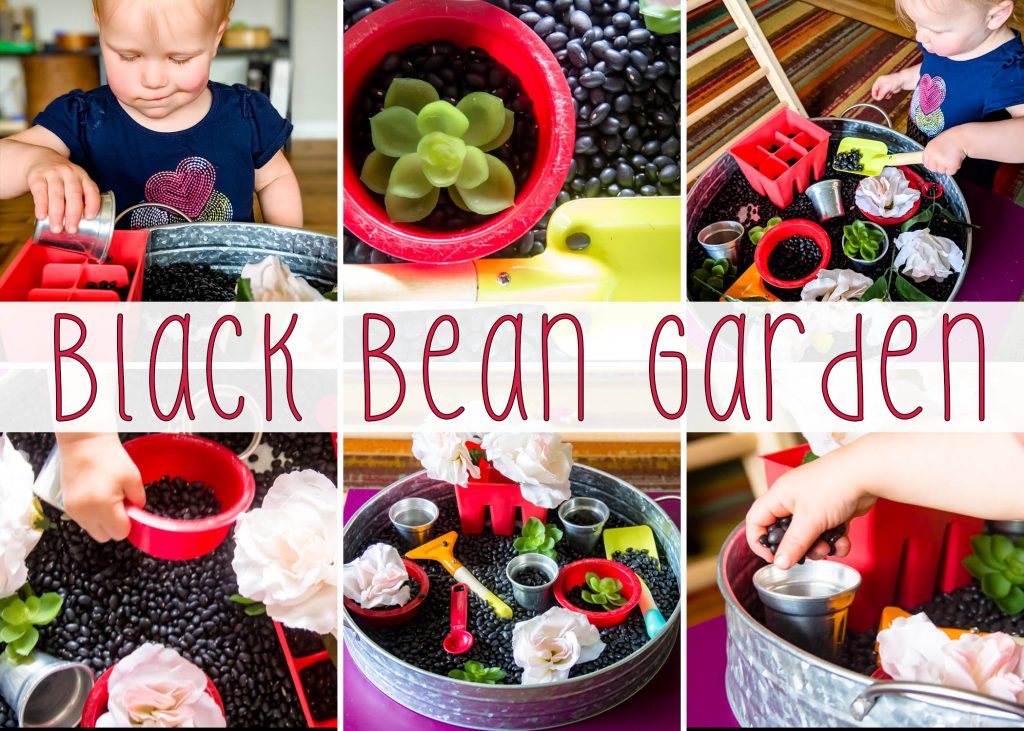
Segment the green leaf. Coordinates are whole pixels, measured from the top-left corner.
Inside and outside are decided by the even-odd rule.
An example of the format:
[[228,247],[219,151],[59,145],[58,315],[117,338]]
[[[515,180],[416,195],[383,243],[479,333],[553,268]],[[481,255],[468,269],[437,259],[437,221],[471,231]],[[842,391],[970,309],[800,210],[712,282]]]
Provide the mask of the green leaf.
[[1009,559],[1014,550],[1013,543],[1004,535],[994,534],[990,547],[992,556],[998,563],[1003,564]]
[[432,133],[442,133],[460,139],[465,135],[469,128],[470,122],[466,115],[456,107],[447,101],[439,100],[425,105],[416,116],[416,125],[421,135],[428,135]]
[[383,194],[387,191],[390,175],[398,159],[386,155],[374,149],[365,161],[360,174],[360,180],[372,191],[379,194]]
[[888,295],[888,280],[885,274],[876,279],[873,283],[865,292],[859,300],[864,302],[879,299],[884,300]]
[[1006,596],[994,599],[997,606],[1007,615],[1014,616],[1021,614],[1024,610],[1024,591],[1018,586],[1013,586]]
[[819,457],[812,452],[808,450],[805,454],[800,464],[806,464],[815,460]]
[[261,603],[257,604],[253,604],[245,607],[244,611],[246,615],[251,616],[258,616],[266,614],[266,607]]
[[339,294],[337,290],[332,290],[323,294],[324,299],[331,301],[338,301],[338,294]]
[[464,671],[459,669],[453,669],[448,672],[448,676],[455,679],[461,680],[468,681],[469,679]]
[[25,633],[20,636],[19,638],[8,644],[8,651],[12,648],[15,654],[23,658],[28,656],[36,645],[39,638],[39,632],[33,627],[28,627]]
[[15,641],[23,635],[30,627],[30,625],[26,624],[15,625],[7,624],[0,631],[0,642],[6,643],[10,643]]
[[990,566],[997,566],[991,550],[992,536],[990,535],[979,534],[971,538],[972,549],[985,565]]
[[471,189],[457,186],[464,202],[473,212],[484,215],[494,214],[506,209],[513,205],[515,197],[515,184],[511,172],[502,161],[491,155],[485,155],[488,165],[488,178],[483,184]]
[[459,101],[456,108],[465,115],[469,122],[468,129],[462,137],[466,144],[477,147],[490,143],[500,135],[505,125],[505,114],[506,110],[500,97],[484,92],[472,92]]
[[777,216],[770,218],[767,222],[767,228],[770,228],[781,223],[783,219]]
[[927,223],[931,221],[934,214],[934,211],[932,207],[928,207],[903,223],[901,227],[901,232],[906,232],[919,223]]
[[432,102],[439,100],[439,95],[434,86],[422,80],[409,78],[396,78],[390,85],[385,97],[384,108],[395,106],[403,107],[415,113],[420,112],[423,107]]
[[549,551],[553,549],[555,543],[554,538],[548,537],[543,540],[543,542],[540,547],[540,551]]
[[522,553],[527,552],[528,540],[526,537],[520,537],[515,540],[513,544],[514,548],[518,553]]
[[706,282],[710,275],[708,271],[702,268],[694,271],[692,276],[699,281]]
[[483,666],[480,662],[470,660],[464,663],[464,667],[466,671],[475,674],[479,673],[483,670]]
[[407,198],[416,199],[421,198],[429,193],[434,188],[434,184],[428,179],[424,171],[424,163],[419,153],[410,153],[399,159],[392,168],[386,192],[395,195]]
[[934,302],[932,298],[922,292],[902,276],[897,276],[895,280],[895,289],[906,302]]
[[557,553],[553,550],[549,550],[543,549],[537,552],[540,554],[557,561]]
[[427,217],[436,207],[440,192],[440,188],[434,188],[431,192],[419,199],[412,199],[390,194],[385,194],[385,207],[389,217],[394,222],[415,222]]
[[459,193],[457,187],[452,186],[445,189],[455,205],[462,210],[469,212],[471,212]]
[[427,134],[421,139],[417,147],[418,156],[422,161],[422,170],[427,180],[432,184],[439,187],[446,187],[454,184],[458,178],[467,150],[465,143],[457,137],[438,131]]
[[238,302],[254,302],[254,296],[252,292],[251,283],[248,278],[239,278],[236,284],[236,289],[235,300]]
[[28,612],[25,604],[21,599],[16,599],[7,606],[0,613],[4,621],[13,625],[20,625],[28,622]]
[[951,223],[975,229],[980,229],[981,227],[977,225],[969,223],[959,218],[948,209],[936,203],[934,206],[947,221]]
[[726,273],[727,267],[717,264],[712,267],[711,272],[714,275],[722,276]]
[[63,605],[63,598],[52,591],[41,596],[38,601],[38,605],[34,612],[31,621],[37,626],[46,625],[53,621],[59,613]]
[[545,528],[543,522],[534,517],[530,517],[527,521],[523,528],[523,536],[531,538],[538,541],[542,540],[545,534]]
[[963,567],[975,578],[980,579],[986,575],[995,571],[997,569],[985,565],[977,555],[972,554],[964,558],[962,562]]
[[492,151],[504,145],[512,135],[515,126],[514,113],[509,110],[505,110],[504,125],[496,138],[490,142],[476,146],[482,151],[487,152]]
[[593,593],[586,590],[582,590],[581,594],[584,601],[593,604],[597,604],[597,595]]
[[383,110],[370,118],[371,134],[373,145],[376,150],[389,157],[398,158],[406,154],[416,151],[418,143],[422,135],[417,126],[417,114],[403,107],[394,106]]
[[563,538],[563,531],[556,526],[550,524],[546,526],[547,532],[548,537],[552,539],[556,543]]
[[255,603],[255,601],[237,593],[230,596],[229,600],[236,603],[244,605],[251,605]]
[[1012,585],[1000,572],[992,572],[985,575],[981,578],[981,586],[983,593],[992,598],[1000,598],[1005,597],[1011,592]]
[[465,157],[462,162],[462,166],[456,181],[457,185],[467,188],[473,188],[485,182],[489,173],[486,155],[476,147],[467,147]]
[[330,634],[325,634],[321,636],[326,651],[336,668],[338,664],[338,643],[337,638]]

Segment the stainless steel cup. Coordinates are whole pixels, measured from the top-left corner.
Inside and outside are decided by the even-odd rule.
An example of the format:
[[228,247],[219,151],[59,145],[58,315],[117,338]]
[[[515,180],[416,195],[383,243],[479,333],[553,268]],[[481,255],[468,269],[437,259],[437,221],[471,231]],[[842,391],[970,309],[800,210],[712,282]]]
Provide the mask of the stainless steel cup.
[[4,653],[0,653],[0,693],[16,713],[19,725],[26,728],[69,727],[77,726],[81,719],[86,699],[94,684],[95,678],[93,671],[87,665],[61,660],[35,649],[26,660],[18,663],[11,662]]
[[430,538],[434,524],[438,516],[438,509],[435,503],[421,498],[407,498],[394,503],[389,510],[388,514],[393,526],[408,547],[412,548],[426,543]]
[[1002,534],[1013,540],[1024,537],[1024,521],[1020,520],[1008,520],[1004,521],[985,521],[986,532],[994,534]]
[[[603,530],[604,525],[610,514],[609,509],[605,503],[595,498],[583,497],[574,497],[562,503],[558,510],[559,517],[564,527],[564,536],[570,546],[583,553],[588,553],[592,552]],[[574,522],[571,516],[575,511],[585,511],[598,514],[599,522],[591,524],[582,524]]]
[[60,234],[50,231],[49,219],[37,220],[32,240],[36,243],[83,254],[93,261],[101,263],[106,259],[112,240],[115,222],[115,202],[113,192],[108,192],[100,195],[101,204],[98,216],[93,219],[81,219],[76,234],[69,234],[63,226]]
[[[513,587],[514,598],[519,605],[534,612],[543,612],[553,604],[553,585],[559,573],[559,567],[553,559],[538,553],[528,553],[516,557],[509,561],[506,568],[506,574]],[[518,583],[515,577],[521,571],[528,568],[539,569],[550,579],[544,584],[539,586],[529,586]]]
[[824,222],[844,215],[845,213],[841,192],[841,182],[837,179],[827,179],[818,182],[805,189],[805,193],[811,201],[820,221]]
[[716,259],[726,258],[733,264],[737,264],[739,260],[739,242],[744,233],[744,228],[739,222],[731,221],[723,221],[708,225],[698,233],[698,241],[705,250],[709,257]]
[[855,569],[834,561],[809,561],[784,571],[770,564],[759,569],[753,576],[753,583],[765,608],[767,627],[782,638],[817,656],[833,662],[838,657],[845,638],[848,609],[860,584],[860,574]]

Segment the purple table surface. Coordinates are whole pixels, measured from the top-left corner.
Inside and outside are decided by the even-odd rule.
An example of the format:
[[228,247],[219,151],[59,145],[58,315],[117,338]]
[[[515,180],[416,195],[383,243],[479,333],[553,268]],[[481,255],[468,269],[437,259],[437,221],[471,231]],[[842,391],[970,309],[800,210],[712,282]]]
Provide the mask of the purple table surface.
[[[569,731],[668,731],[681,728],[681,654],[678,644],[656,676],[640,691],[622,704],[594,718],[560,727]],[[379,690],[364,676],[346,650],[344,654],[342,707],[345,731],[377,731],[383,727],[391,731],[460,731],[462,727],[446,724],[415,713],[394,701]],[[366,502],[379,491],[369,489],[352,489],[346,493],[344,515],[346,521]],[[681,501],[671,500],[660,504],[678,525],[680,521]],[[665,493],[653,493],[657,497]]]
[[982,228],[974,232],[971,257],[963,283],[956,297],[958,301],[1017,302],[1024,291],[1024,208],[968,182],[959,182],[973,222]]
[[688,628],[686,636],[687,650],[687,722],[689,727],[711,728],[716,727],[733,728],[740,727],[729,704],[725,689],[727,626],[723,615]]

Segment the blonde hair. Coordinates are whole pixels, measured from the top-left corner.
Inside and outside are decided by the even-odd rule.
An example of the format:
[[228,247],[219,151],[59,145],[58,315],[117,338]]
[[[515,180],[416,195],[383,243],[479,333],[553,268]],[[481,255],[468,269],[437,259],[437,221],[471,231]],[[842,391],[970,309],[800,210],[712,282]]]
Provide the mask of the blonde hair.
[[[915,28],[915,24],[906,12],[904,6],[905,0],[895,0],[895,9],[898,21],[905,27],[912,30]],[[1019,27],[1024,24],[1024,8],[1015,0],[1011,0],[1013,8],[1006,24]],[[1003,0],[957,0],[960,2],[965,2],[975,6],[988,9],[998,4]]]
[[[193,0],[193,4],[204,17],[219,25],[228,20],[236,0]],[[104,16],[102,12],[103,0],[92,0],[93,8],[97,18],[102,20]]]

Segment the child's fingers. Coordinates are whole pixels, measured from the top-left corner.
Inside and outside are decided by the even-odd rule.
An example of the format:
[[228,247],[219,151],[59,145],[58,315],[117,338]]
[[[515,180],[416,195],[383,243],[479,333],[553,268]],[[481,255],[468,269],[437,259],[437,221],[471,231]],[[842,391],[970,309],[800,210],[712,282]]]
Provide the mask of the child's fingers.
[[35,217],[38,220],[45,220],[48,216],[48,186],[45,179],[40,178],[32,182],[29,188],[30,192],[33,197]]
[[50,230],[54,233],[61,233],[64,218],[65,200],[65,195],[63,182],[59,177],[48,182],[48,209]]
[[91,179],[83,175],[82,185],[84,193],[84,217],[89,220],[95,219],[98,216],[100,208],[100,192],[96,183]]
[[82,216],[84,205],[84,193],[80,182],[75,176],[68,176],[64,183],[65,205],[64,221],[67,232],[73,234],[77,232],[79,222]]
[[767,527],[776,521],[778,517],[784,517],[790,513],[781,504],[773,493],[770,491],[754,502],[748,512],[745,519],[745,528],[748,544],[754,553],[770,563],[774,559],[768,548],[760,544],[759,539],[767,531]]
[[850,540],[847,536],[844,536],[835,542],[835,557],[844,557],[848,555],[852,547],[852,544]]
[[784,570],[790,568],[800,560],[811,546],[815,543],[822,530],[819,525],[797,512],[785,533],[782,542],[777,550],[775,558],[775,565]]
[[123,505],[119,504],[114,506],[112,514],[108,517],[104,524],[104,529],[109,535],[111,539],[118,541],[124,540],[129,535],[131,524]]
[[94,523],[92,521],[79,523],[79,524],[97,543],[105,543],[111,541],[111,536],[100,522]]
[[124,482],[124,493],[127,500],[137,507],[144,508],[146,503],[146,492],[140,476],[137,472]]

